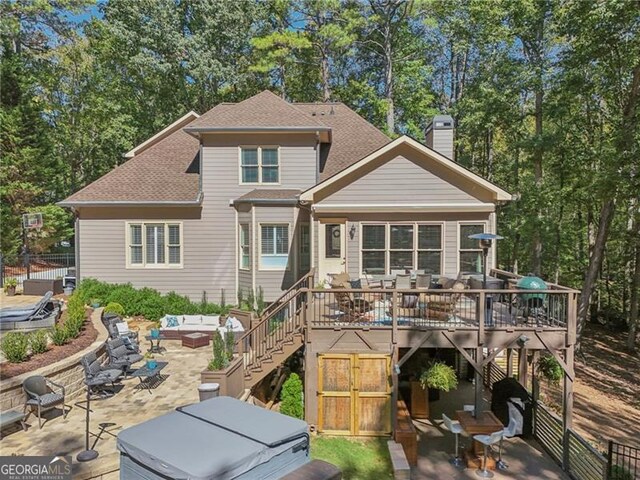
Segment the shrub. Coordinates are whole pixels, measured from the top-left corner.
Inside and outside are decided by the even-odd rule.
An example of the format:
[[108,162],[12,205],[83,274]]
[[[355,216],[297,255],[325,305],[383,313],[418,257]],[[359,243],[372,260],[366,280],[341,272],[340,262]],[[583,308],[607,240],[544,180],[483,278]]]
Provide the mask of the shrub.
[[103,313],[110,313],[115,314],[120,316],[124,316],[125,314],[124,309],[122,305],[116,302],[111,302],[106,305],[106,306],[103,311]]
[[5,335],[0,344],[0,348],[8,362],[17,363],[24,361],[27,357],[27,352],[29,341],[26,334],[18,332],[10,332]]
[[233,354],[235,343],[235,337],[233,331],[229,328],[228,328],[224,338],[225,344],[225,349],[227,356],[228,361],[231,361],[233,358]]
[[67,330],[64,326],[57,324],[51,329],[50,334],[52,342],[57,346],[62,346],[67,342],[68,338],[68,334]]
[[38,330],[33,332],[29,336],[29,341],[31,349],[31,354],[37,354],[44,353],[48,348],[48,336],[46,331],[42,330]]
[[555,384],[559,383],[562,379],[564,375],[564,371],[562,367],[558,361],[553,356],[549,355],[542,355],[537,362],[538,372],[539,376],[545,379],[551,383]]
[[442,391],[447,392],[457,387],[458,382],[455,370],[448,365],[442,362],[436,361],[429,366],[420,376],[420,382],[423,388],[429,388]]
[[303,393],[303,385],[301,379],[296,373],[291,373],[289,377],[284,383],[282,388],[280,410],[281,413],[295,418],[304,419]]
[[221,370],[227,367],[229,360],[226,350],[225,343],[221,335],[219,334],[213,334],[213,357],[208,366],[208,370],[213,371]]
[[632,472],[628,469],[622,466],[618,465],[612,465],[611,470],[611,474],[609,478],[612,480],[634,480],[634,476]]

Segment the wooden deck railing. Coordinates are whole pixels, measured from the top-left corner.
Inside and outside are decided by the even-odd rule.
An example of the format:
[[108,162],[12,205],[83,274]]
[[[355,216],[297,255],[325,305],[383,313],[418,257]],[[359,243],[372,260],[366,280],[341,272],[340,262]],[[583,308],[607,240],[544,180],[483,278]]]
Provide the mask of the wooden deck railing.
[[279,299],[274,302],[264,311],[259,320],[254,326],[237,340],[237,351],[244,355],[246,370],[260,368],[264,360],[271,357],[272,353],[295,334],[302,332],[306,321],[306,308],[308,292],[313,283],[314,270],[311,270],[283,294]]

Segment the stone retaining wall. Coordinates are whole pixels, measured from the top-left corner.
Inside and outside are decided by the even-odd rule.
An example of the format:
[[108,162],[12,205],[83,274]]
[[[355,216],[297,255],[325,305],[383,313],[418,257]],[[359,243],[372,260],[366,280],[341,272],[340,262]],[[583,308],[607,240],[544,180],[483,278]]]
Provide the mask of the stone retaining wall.
[[25,395],[22,389],[22,384],[25,379],[34,375],[41,375],[65,387],[66,401],[67,403],[84,392],[84,373],[79,361],[83,356],[93,351],[103,361],[106,356],[105,342],[108,338],[108,333],[101,320],[102,307],[93,311],[90,320],[98,333],[96,340],[88,347],[63,360],[0,382],[0,411],[15,410],[22,410],[25,402]]

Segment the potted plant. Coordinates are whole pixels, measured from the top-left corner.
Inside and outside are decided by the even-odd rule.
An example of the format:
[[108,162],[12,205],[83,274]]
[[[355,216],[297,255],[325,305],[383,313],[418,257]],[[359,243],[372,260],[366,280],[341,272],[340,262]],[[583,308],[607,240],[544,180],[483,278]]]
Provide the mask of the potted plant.
[[147,368],[152,370],[153,369],[157,367],[157,363],[154,356],[152,352],[146,352],[144,355],[144,360],[145,358]]
[[5,293],[9,296],[14,296],[16,292],[17,283],[17,279],[13,278],[7,278],[4,283],[4,289]]
[[[326,287],[326,280],[321,280],[315,285],[315,289],[318,290],[324,290]],[[324,293],[320,292],[314,292],[314,294],[315,298],[320,299],[324,298]]]
[[433,396],[429,394],[429,401],[438,401],[440,391],[448,392],[457,387],[458,381],[455,369],[441,361],[434,361],[424,370],[420,376],[419,381],[423,389],[433,392]]
[[555,357],[548,355],[541,355],[537,362],[537,368],[538,376],[546,380],[551,384],[558,384],[563,378],[564,372],[562,367]]

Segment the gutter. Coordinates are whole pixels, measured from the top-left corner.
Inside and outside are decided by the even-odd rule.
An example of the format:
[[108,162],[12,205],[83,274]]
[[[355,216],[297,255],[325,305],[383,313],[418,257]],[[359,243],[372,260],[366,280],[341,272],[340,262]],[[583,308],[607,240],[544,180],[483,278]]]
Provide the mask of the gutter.
[[196,206],[201,205],[203,196],[202,192],[200,191],[196,200],[174,201],[170,200],[164,201],[72,201],[74,200],[68,201],[64,200],[56,203],[56,205],[63,207],[79,207],[88,206],[95,207],[128,206]]
[[298,199],[258,199],[260,198],[253,199],[249,198],[247,199],[239,199],[230,201],[230,206],[237,204],[245,203],[260,204],[285,205],[298,205]]

